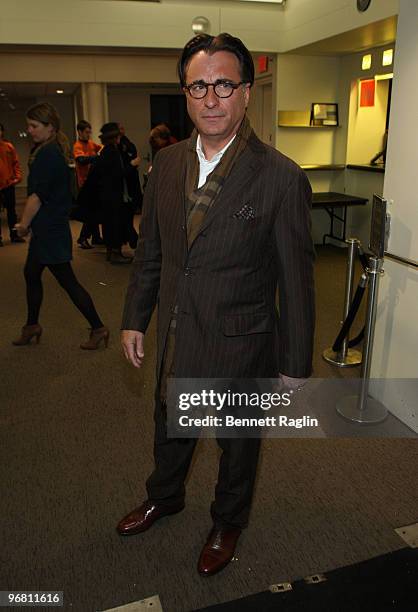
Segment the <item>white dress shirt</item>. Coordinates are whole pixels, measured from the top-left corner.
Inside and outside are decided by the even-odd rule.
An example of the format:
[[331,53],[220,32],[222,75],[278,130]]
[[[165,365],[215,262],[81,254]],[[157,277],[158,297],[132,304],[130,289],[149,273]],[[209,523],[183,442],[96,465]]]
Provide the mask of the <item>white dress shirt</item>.
[[196,150],[199,160],[199,177],[198,188],[205,184],[207,177],[214,169],[217,166],[225,152],[235,139],[236,133],[221,151],[219,151],[209,162],[206,158],[202,149],[201,143],[200,133],[197,138],[196,146]]

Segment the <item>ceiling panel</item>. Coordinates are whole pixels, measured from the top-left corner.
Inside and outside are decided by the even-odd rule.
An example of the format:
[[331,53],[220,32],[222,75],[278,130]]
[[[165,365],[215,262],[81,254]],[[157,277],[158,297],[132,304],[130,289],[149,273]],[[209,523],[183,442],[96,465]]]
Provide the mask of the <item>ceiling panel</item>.
[[293,54],[316,55],[346,55],[381,46],[393,43],[396,39],[397,15],[372,23],[366,25],[335,36],[318,41],[312,44],[291,50],[289,53]]
[[80,84],[72,83],[67,83],[63,84],[59,83],[9,83],[11,82],[5,83],[0,82],[0,94],[5,92],[6,96],[0,96],[5,97],[12,101],[18,98],[34,98],[48,96],[58,96],[63,94],[57,94],[55,90],[60,89],[64,91],[64,95],[72,95]]

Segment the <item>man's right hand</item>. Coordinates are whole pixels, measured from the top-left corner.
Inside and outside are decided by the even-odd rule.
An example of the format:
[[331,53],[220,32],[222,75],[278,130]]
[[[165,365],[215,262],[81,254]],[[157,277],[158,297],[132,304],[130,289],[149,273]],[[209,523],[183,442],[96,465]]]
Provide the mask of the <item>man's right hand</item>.
[[143,345],[144,339],[144,333],[134,330],[122,330],[121,335],[121,342],[126,359],[137,368],[141,367],[144,356],[144,349]]

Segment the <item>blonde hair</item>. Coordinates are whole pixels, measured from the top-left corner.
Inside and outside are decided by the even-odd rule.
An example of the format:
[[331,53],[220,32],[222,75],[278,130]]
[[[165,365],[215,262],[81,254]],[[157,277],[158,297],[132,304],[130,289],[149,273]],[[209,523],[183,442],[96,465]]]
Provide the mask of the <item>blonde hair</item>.
[[52,125],[55,131],[51,138],[38,147],[35,152],[36,153],[45,145],[55,141],[57,142],[67,163],[69,163],[71,157],[69,141],[66,135],[60,130],[61,122],[60,117],[55,107],[49,103],[45,102],[34,104],[29,108],[26,113],[27,118],[41,123],[45,125]]

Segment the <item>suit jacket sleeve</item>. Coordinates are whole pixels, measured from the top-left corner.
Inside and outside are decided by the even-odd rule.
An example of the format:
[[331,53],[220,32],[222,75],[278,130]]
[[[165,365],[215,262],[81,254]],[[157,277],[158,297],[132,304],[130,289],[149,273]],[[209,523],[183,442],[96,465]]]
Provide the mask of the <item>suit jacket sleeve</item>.
[[280,204],[274,226],[277,260],[279,296],[279,372],[292,377],[310,377],[312,370],[313,338],[314,331],[315,307],[313,271],[314,252],[311,234],[311,208],[312,194],[310,185],[304,173],[299,168],[288,188],[284,199]]
[[157,200],[158,184],[158,161],[154,165],[145,191],[143,212],[138,243],[126,296],[121,329],[145,332],[147,328],[157,301],[159,292],[162,255],[158,222]]

